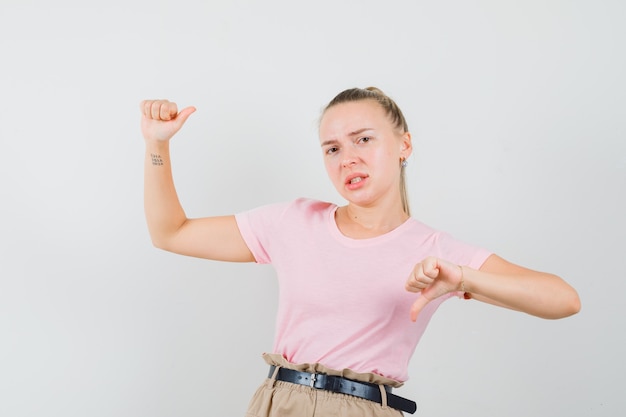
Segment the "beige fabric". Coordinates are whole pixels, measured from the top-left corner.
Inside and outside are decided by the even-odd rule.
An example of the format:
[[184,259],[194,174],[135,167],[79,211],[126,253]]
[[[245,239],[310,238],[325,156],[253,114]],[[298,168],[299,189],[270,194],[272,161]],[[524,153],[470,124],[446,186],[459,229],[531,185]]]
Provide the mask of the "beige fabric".
[[[275,381],[275,372],[273,377],[267,379],[257,390],[250,403],[246,417],[394,417],[403,416],[402,412],[386,406],[386,391],[381,386],[381,393],[384,393],[383,405],[367,400],[343,394],[314,389],[307,386],[280,381]],[[373,374],[356,373],[348,369],[337,371],[316,363],[310,364],[293,364],[285,360],[281,355],[265,354],[264,359],[270,365],[307,372],[341,376],[358,381],[389,385],[395,387],[401,386],[401,383]]]

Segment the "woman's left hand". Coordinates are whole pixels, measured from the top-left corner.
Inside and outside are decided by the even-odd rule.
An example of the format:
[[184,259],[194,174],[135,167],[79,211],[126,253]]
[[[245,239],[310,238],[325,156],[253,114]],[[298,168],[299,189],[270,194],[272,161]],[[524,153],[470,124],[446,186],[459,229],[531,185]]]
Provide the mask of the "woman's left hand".
[[421,296],[419,296],[412,306],[410,316],[412,321],[416,321],[418,315],[427,303],[447,293],[460,290],[463,274],[462,268],[458,265],[435,257],[429,257],[416,264],[405,285],[405,289],[410,292],[421,292]]

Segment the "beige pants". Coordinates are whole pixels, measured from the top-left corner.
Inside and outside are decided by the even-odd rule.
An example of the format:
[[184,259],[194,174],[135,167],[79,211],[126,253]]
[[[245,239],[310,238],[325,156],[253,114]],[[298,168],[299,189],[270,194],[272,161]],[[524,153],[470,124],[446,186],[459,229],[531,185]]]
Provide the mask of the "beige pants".
[[[257,390],[250,403],[246,417],[393,417],[403,416],[402,412],[386,406],[386,392],[381,385],[381,390],[383,401],[382,405],[368,400],[348,395],[319,390],[306,386],[276,380],[272,377],[267,379]],[[270,365],[307,372],[341,376],[354,380],[395,387],[402,386],[399,382],[373,374],[367,374],[357,373],[350,370],[337,371],[318,364],[293,364],[285,360],[281,355],[271,354],[265,354],[264,359]]]

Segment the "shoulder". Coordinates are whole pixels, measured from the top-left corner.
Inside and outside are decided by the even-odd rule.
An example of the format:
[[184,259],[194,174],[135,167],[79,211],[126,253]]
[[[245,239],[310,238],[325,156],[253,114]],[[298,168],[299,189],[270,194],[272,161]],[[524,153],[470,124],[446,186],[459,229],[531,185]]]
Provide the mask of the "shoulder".
[[336,205],[332,203],[308,198],[299,198],[294,200],[289,204],[291,208],[298,211],[313,212],[327,212],[336,208]]
[[294,223],[312,226],[326,221],[336,208],[336,205],[328,202],[307,198],[298,198],[282,205],[284,209],[281,215],[281,220],[287,223]]
[[477,268],[493,253],[481,246],[466,241],[448,232],[434,228],[413,219],[416,227],[424,245],[430,248],[432,255],[460,264],[467,265],[473,268]]
[[417,239],[420,243],[425,244],[429,243],[432,245],[436,245],[439,241],[442,235],[446,235],[445,233],[422,222],[412,217],[406,222],[406,227],[413,239]]
[[337,207],[333,203],[307,198],[297,198],[293,200],[274,203],[264,205],[237,214],[236,218],[251,217],[270,217],[280,219],[286,216],[291,217],[309,216],[323,213],[327,213]]

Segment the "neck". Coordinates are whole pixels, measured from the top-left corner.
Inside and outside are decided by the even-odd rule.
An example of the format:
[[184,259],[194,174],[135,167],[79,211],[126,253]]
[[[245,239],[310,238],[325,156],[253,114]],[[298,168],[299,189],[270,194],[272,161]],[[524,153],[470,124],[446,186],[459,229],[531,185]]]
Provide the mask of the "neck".
[[341,232],[348,237],[357,238],[366,238],[375,237],[389,232],[395,229],[405,222],[409,217],[403,210],[400,204],[394,207],[382,208],[379,207],[375,208],[362,207],[351,204],[341,207],[336,212],[335,220]]

